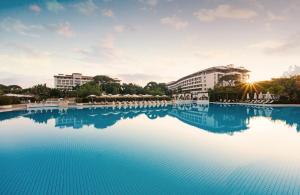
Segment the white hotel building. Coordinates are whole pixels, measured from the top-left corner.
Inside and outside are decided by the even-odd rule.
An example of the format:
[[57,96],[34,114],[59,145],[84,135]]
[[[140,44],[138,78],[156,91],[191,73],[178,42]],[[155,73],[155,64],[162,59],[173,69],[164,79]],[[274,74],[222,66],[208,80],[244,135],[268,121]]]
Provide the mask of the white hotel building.
[[78,73],[74,73],[70,75],[58,74],[59,75],[54,75],[54,87],[58,89],[65,90],[72,90],[73,88],[74,87],[79,85],[80,86],[84,84],[93,80],[93,77],[89,76],[83,76],[82,74]]
[[250,71],[242,67],[235,67],[231,64],[226,66],[218,66],[209,68],[186,76],[176,81],[171,82],[167,84],[168,88],[176,94],[180,94],[185,97],[176,97],[178,98],[183,99],[189,98],[187,99],[192,99],[196,97],[198,99],[204,98],[208,98],[208,90],[214,88],[219,82],[220,78],[226,75],[236,75],[236,74],[240,75],[240,81],[243,82],[248,80]]

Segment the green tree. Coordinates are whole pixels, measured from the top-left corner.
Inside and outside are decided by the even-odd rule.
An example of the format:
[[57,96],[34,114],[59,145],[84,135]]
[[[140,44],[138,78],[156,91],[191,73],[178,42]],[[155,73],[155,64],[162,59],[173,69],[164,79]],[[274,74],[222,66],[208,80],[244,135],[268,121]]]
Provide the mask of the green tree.
[[125,82],[122,86],[122,94],[144,94],[144,88],[138,85],[132,83],[126,84]]
[[165,83],[158,83],[151,81],[153,82],[149,82],[144,88],[144,89],[147,94],[156,95],[166,95],[170,93]]
[[98,75],[93,78],[95,82],[100,83],[98,84],[111,83],[116,81],[112,78],[108,76],[104,75]]
[[221,85],[222,86],[224,82],[228,84],[228,86],[233,86],[239,83],[239,82],[241,78],[242,77],[238,74],[229,74],[231,75],[226,75],[222,76],[219,80],[219,85]]
[[33,87],[26,90],[24,90],[30,93],[33,94],[37,97],[38,100],[44,100],[50,97],[50,93],[51,89],[50,88],[45,85],[47,84],[40,84],[33,86]]
[[78,96],[81,97],[86,97],[90,95],[100,95],[102,91],[101,87],[97,83],[92,81],[92,82],[87,83],[79,87],[79,89],[77,91]]

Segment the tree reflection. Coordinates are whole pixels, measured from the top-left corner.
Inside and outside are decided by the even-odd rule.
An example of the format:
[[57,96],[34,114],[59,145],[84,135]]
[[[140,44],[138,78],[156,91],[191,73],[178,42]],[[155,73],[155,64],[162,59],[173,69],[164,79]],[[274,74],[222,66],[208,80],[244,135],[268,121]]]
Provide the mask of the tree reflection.
[[154,120],[158,118],[162,118],[167,116],[176,118],[185,123],[204,130],[215,133],[223,133],[232,134],[235,132],[243,131],[248,129],[250,119],[254,117],[266,117],[273,121],[277,120],[282,121],[291,126],[296,126],[297,131],[300,131],[300,108],[294,107],[264,107],[246,106],[223,104],[218,105],[216,104],[205,105],[190,104],[186,105],[161,106],[135,107],[110,107],[84,108],[54,109],[28,110],[0,113],[0,121],[10,120],[19,117],[27,118],[32,120],[36,123],[46,124],[53,118],[55,122],[55,127],[62,128],[68,128],[80,129],[86,126],[92,126],[98,129],[104,129],[112,126],[121,120],[130,120],[142,115],[146,115],[149,119]]

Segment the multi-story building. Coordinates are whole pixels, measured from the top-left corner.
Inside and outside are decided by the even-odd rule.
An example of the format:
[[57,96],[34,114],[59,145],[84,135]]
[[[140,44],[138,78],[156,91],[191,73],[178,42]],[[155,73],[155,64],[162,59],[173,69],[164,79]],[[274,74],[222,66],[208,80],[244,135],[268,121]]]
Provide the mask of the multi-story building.
[[93,80],[93,77],[89,76],[83,76],[82,74],[78,73],[74,73],[70,75],[58,74],[59,75],[54,75],[54,87],[58,89],[67,90],[71,90],[76,86],[80,86],[84,84]]
[[[230,64],[231,65],[223,66],[219,66],[208,68],[186,76],[176,81],[171,82],[167,84],[168,88],[175,93],[180,94],[189,94],[190,96],[207,97],[208,97],[208,91],[209,89],[213,89],[216,85],[220,83],[220,80],[223,76],[228,75],[239,75],[239,79],[242,83],[243,82],[247,81],[249,78],[249,72],[251,72],[243,67],[234,67],[234,65]],[[226,82],[222,83],[222,84],[226,85]]]

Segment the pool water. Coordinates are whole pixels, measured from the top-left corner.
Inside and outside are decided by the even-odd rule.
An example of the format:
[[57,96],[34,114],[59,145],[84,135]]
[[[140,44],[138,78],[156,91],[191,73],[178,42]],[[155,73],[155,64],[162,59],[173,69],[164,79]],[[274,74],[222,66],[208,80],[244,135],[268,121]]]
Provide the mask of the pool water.
[[29,110],[0,113],[0,194],[137,194],[295,194],[300,194],[300,108],[287,107],[277,108],[267,108],[231,105],[193,105],[162,106],[137,108],[84,108]]

